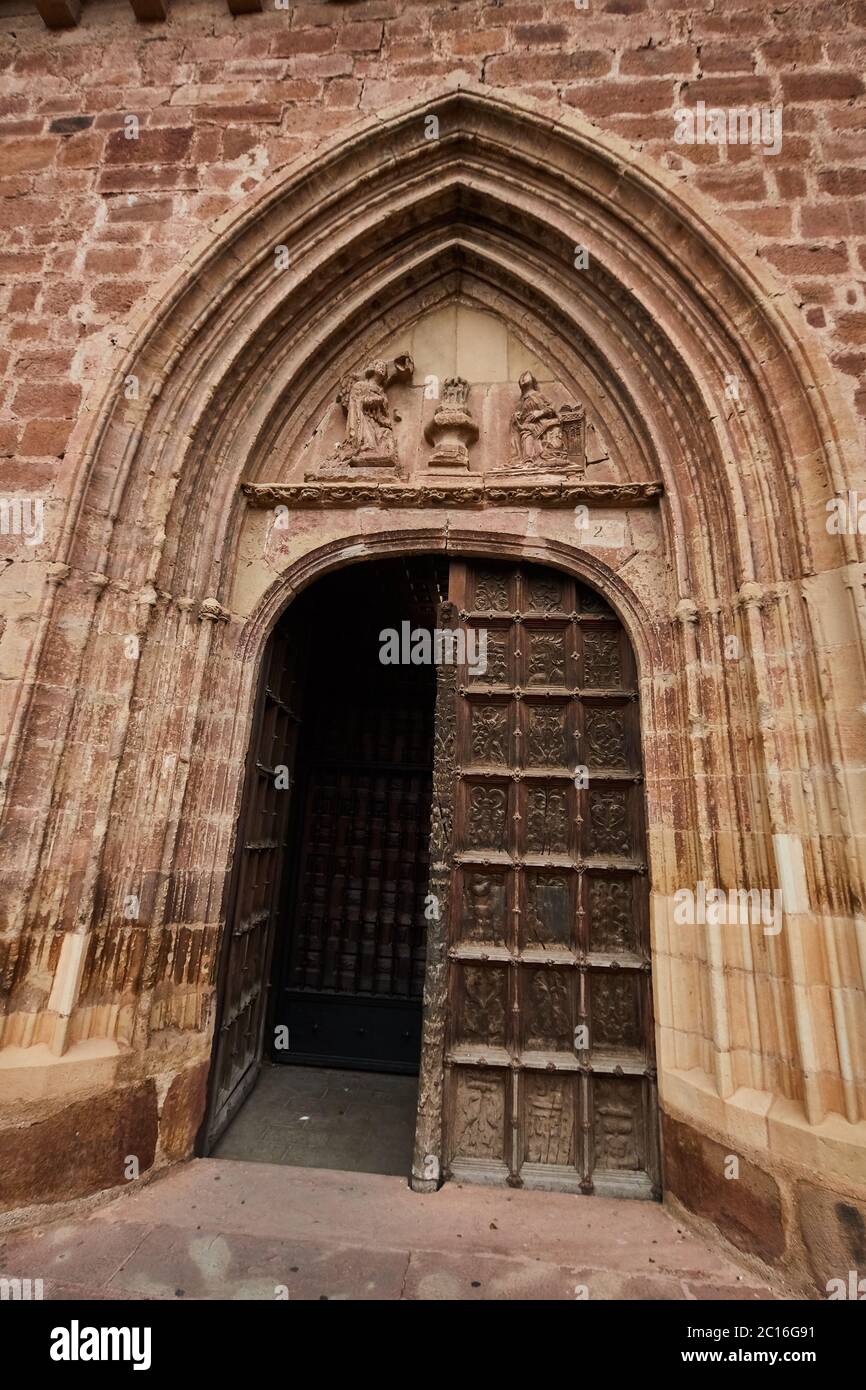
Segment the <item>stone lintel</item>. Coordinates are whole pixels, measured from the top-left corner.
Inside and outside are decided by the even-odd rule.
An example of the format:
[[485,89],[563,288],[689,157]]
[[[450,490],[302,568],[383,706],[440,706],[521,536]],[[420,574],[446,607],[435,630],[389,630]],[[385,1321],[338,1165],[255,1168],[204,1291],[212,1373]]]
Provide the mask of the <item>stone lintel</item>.
[[441,508],[481,507],[522,505],[554,508],[569,508],[581,503],[606,508],[626,508],[654,506],[664,492],[662,482],[602,483],[564,481],[553,476],[540,475],[536,481],[511,482],[480,478],[472,483],[464,480],[451,484],[443,480],[432,483],[323,482],[290,484],[241,482],[241,488],[250,506],[259,509],[270,509],[279,505],[295,508],[359,507],[363,506]]

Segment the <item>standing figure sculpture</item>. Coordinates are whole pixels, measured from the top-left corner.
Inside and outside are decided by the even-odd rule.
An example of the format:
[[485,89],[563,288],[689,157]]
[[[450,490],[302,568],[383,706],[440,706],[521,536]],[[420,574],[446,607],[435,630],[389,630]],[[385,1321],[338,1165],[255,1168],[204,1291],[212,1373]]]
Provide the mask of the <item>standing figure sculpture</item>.
[[344,379],[337,398],[347,415],[345,439],[334,449],[332,457],[342,463],[358,467],[392,465],[397,462],[396,441],[386,388],[393,380],[409,381],[414,370],[414,363],[407,353],[390,363],[380,360],[370,361],[363,370]]

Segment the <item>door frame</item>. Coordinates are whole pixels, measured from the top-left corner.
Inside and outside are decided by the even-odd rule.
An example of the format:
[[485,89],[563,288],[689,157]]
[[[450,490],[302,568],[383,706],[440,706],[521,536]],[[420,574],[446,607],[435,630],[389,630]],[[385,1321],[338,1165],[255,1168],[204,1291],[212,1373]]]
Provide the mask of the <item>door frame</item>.
[[[262,693],[262,673],[269,640],[298,597],[324,575],[353,564],[388,557],[436,554],[452,559],[506,561],[546,566],[595,587],[618,616],[634,654],[639,691],[654,669],[664,664],[659,629],[635,592],[597,556],[557,539],[526,536],[494,529],[482,531],[458,526],[444,534],[416,527],[395,536],[394,531],[348,533],[300,556],[271,586],[248,621],[242,644],[251,658],[258,648],[257,676],[251,691],[255,710]],[[440,689],[456,690],[456,667],[442,663],[437,669],[435,749],[443,742],[443,758],[434,758],[433,823],[431,827],[431,893],[440,888],[441,918],[428,922],[418,1106],[410,1187],[419,1192],[434,1192],[442,1185],[443,1125],[448,976],[447,961],[450,868],[443,857],[453,826],[456,755],[456,719],[440,716],[440,708],[456,709],[454,699],[439,699]],[[221,915],[224,939],[239,861],[236,837]],[[239,826],[255,721],[247,723],[236,818]],[[459,619],[455,604],[441,604],[439,626],[457,626]],[[220,1008],[225,940],[220,945],[216,1018]],[[651,703],[641,699],[640,747],[646,746],[644,720]],[[663,1187],[664,1162],[659,1134],[657,1157],[658,1186]],[[650,891],[654,878],[649,837],[645,839]],[[195,1152],[201,1156],[206,1117],[198,1133]],[[656,1054],[659,1050],[659,1016],[654,1010]],[[650,981],[653,988],[655,971],[650,949]],[[207,1085],[213,1085],[213,1048]],[[436,763],[442,761],[442,782],[436,778]],[[644,777],[643,792],[645,816],[648,785]],[[663,1114],[659,1098],[658,1120]]]

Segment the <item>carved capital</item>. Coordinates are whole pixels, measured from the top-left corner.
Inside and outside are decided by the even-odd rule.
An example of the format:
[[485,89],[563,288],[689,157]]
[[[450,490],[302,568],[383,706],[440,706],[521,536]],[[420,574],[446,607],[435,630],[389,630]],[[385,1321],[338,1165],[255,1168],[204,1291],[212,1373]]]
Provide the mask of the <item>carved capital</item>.
[[200,603],[199,615],[202,620],[214,622],[227,622],[230,616],[229,612],[214,598],[206,598]]

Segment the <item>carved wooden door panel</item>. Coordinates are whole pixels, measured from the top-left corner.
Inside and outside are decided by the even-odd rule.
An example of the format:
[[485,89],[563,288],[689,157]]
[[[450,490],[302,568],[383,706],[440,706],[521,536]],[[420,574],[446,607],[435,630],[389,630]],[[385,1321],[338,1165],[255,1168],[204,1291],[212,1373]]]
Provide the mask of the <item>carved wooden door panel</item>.
[[447,918],[448,988],[444,1115],[444,1176],[618,1194],[653,1196],[658,1190],[657,1114],[648,938],[648,901],[636,673],[631,645],[616,615],[596,592],[551,569],[480,562],[452,564],[449,594],[463,628],[487,632],[487,671],[464,664],[457,673],[452,867]]
[[219,973],[220,1012],[215,1033],[208,1113],[204,1129],[204,1148],[209,1151],[253,1089],[261,1064],[279,888],[287,843],[294,768],[299,734],[304,643],[303,632],[293,623],[274,632],[265,657],[266,667],[261,681],[246,779]]

